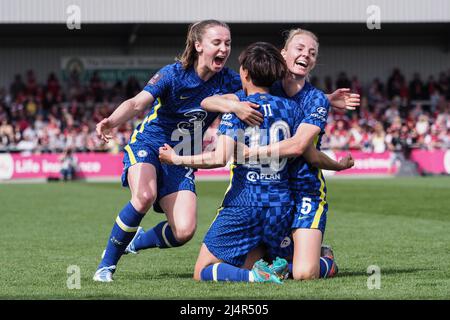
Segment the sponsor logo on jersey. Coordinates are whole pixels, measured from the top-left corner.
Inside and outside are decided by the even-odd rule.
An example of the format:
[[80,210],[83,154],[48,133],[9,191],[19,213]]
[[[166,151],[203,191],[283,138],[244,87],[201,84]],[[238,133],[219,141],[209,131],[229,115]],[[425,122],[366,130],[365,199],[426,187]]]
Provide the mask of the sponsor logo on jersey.
[[281,175],[278,173],[272,173],[268,174],[255,172],[253,171],[249,171],[246,176],[247,180],[251,182],[255,182],[259,180],[279,180],[281,179]]
[[206,119],[208,114],[207,111],[200,109],[195,109],[184,113],[184,115],[187,119],[188,117],[187,121],[183,121],[178,123],[178,129],[183,133],[187,133],[191,130],[193,130],[196,128],[202,128],[204,124],[204,120]]
[[185,96],[181,95],[179,98],[181,99],[179,100],[185,100],[191,98],[189,96]]
[[225,121],[230,120],[231,120],[233,116],[233,114],[231,113],[227,113],[222,116],[222,120],[227,120]]
[[317,107],[317,113],[323,116],[325,116],[327,113],[327,109],[323,107],[319,107],[318,109]]
[[255,182],[260,179],[260,178],[258,173],[253,171],[249,171],[246,176],[247,180],[251,182]]
[[312,117],[316,118],[323,122],[326,122],[327,121],[326,116],[315,113],[312,113],[311,116]]
[[221,124],[222,125],[224,125],[229,127],[233,127],[233,124],[232,123],[228,121],[223,121],[222,119]]

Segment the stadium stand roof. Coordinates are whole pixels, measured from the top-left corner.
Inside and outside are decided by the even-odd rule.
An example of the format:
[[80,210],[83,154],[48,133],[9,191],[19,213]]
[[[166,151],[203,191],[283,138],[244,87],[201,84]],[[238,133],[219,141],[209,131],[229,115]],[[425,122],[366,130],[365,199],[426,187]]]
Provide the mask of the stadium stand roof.
[[[88,0],[18,0],[12,1],[0,0],[0,23],[65,23],[73,11],[71,5],[77,5],[80,10],[81,23],[185,23],[210,18],[218,19],[232,23],[361,23],[365,23],[374,12],[371,6],[375,4],[373,0],[347,0],[343,1],[327,0],[316,0],[312,1],[290,0],[277,1],[269,0],[229,0],[225,1],[211,0],[157,0],[98,0],[94,1]],[[421,0],[377,0],[376,4],[379,8],[379,15],[382,23],[450,22],[450,1],[446,0],[425,1]]]

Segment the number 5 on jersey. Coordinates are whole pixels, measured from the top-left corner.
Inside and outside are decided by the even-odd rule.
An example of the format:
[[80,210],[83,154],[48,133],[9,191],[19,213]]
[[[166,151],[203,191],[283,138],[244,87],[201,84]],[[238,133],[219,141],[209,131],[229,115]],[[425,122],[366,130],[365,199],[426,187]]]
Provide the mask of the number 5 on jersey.
[[312,204],[311,203],[312,199],[308,197],[303,197],[302,200],[302,206],[300,212],[305,215],[310,213],[312,208]]

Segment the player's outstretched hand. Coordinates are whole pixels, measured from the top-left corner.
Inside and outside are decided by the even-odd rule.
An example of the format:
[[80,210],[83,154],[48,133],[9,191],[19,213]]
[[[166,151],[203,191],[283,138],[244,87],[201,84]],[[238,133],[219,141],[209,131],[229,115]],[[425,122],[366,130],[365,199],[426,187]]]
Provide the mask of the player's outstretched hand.
[[340,170],[345,170],[350,168],[354,166],[354,160],[351,154],[349,153],[343,158],[339,160],[339,162],[342,166],[342,169]]
[[339,109],[355,110],[356,108],[360,106],[360,95],[356,93],[351,93],[349,88],[342,88],[335,90],[333,93],[329,94],[328,98],[332,107]]
[[111,131],[112,127],[109,119],[107,118],[105,118],[96,125],[96,132],[99,138],[105,142],[107,144],[112,137]]
[[244,102],[236,102],[236,106],[233,110],[237,117],[243,121],[247,124],[251,126],[258,126],[262,123],[264,119],[262,114],[258,111],[254,109],[259,108],[259,105],[246,101],[242,101]]
[[172,147],[171,148],[168,144],[164,144],[164,146],[159,148],[159,158],[161,162],[161,163],[170,164],[174,164],[175,160],[176,154]]

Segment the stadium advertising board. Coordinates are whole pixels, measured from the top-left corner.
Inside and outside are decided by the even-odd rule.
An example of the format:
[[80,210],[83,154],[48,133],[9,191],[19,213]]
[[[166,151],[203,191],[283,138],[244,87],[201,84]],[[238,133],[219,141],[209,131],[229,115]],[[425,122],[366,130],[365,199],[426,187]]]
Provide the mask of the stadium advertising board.
[[102,81],[113,83],[127,79],[132,76],[136,78],[141,83],[146,83],[150,75],[157,71],[161,66],[173,62],[167,57],[150,57],[128,56],[74,56],[70,57],[61,57],[61,69],[63,78],[66,82],[75,73],[82,82],[88,82],[92,77],[95,72]]
[[[0,154],[0,180],[33,179],[45,179],[58,177],[61,167],[59,160],[59,155],[55,154],[31,155],[9,154]],[[394,175],[398,169],[395,156],[392,152],[378,153],[374,153],[352,152],[355,162],[355,166],[349,170],[338,172],[324,171],[325,176],[385,176]],[[78,160],[77,177],[84,179],[119,178],[122,172],[122,154],[90,153],[77,153],[76,156]],[[411,159],[417,163],[420,172],[431,174],[450,174],[450,151],[435,151],[415,150],[412,154]],[[202,179],[225,179],[229,177],[229,168],[221,168],[213,170],[198,170],[196,177]],[[335,152],[327,151],[328,155],[337,160],[345,156],[347,152]]]

